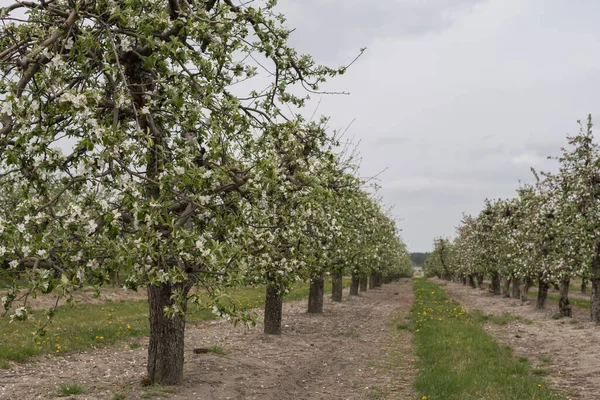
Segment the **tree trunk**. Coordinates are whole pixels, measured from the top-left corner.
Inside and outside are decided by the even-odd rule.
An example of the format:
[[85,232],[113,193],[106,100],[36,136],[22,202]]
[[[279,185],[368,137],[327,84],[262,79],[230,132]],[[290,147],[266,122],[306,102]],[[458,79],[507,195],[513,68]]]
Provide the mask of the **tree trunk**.
[[506,277],[504,281],[504,284],[502,290],[502,297],[505,298],[509,298],[510,296],[510,289],[511,279],[508,277]]
[[380,273],[378,272],[374,275],[376,276],[375,283],[375,287],[378,288],[382,286],[383,282],[383,275]]
[[527,302],[528,298],[528,292],[532,284],[532,281],[530,277],[526,277],[524,280],[523,288],[522,286],[520,296],[522,303],[523,303]]
[[376,273],[372,271],[369,277],[369,289],[371,289],[371,290],[375,288],[376,280]]
[[477,273],[476,275],[477,283],[477,287],[482,290],[484,290],[483,284],[484,282],[484,274],[482,273]]
[[498,272],[493,272],[491,275],[491,288],[493,295],[500,295],[501,293],[501,287],[500,276]]
[[587,294],[587,279],[582,279],[581,288],[581,293],[585,294],[586,292]]
[[475,281],[474,275],[472,274],[471,273],[468,277],[469,281],[469,286],[470,284],[471,288],[475,288],[477,287]]
[[536,309],[541,310],[545,308],[545,305],[547,297],[548,292],[549,284],[541,278],[539,278],[538,293],[536,307]]
[[[169,316],[165,315],[164,309],[173,305],[171,297],[175,288],[169,284],[162,284],[158,286],[148,285],[149,320],[150,326],[150,338],[149,342],[147,371],[150,382],[163,385],[178,385],[183,379],[185,317],[181,315]],[[184,313],[187,304],[184,304]]]
[[360,292],[366,292],[368,287],[368,276],[365,274],[364,274],[360,276]]
[[467,285],[467,279],[466,275],[462,275],[461,280],[463,285]]
[[119,269],[117,268],[114,269],[114,270],[110,272],[110,277],[111,285],[116,286],[121,286],[119,281],[120,279],[119,273]]
[[591,279],[592,286],[590,302],[591,307],[590,312],[591,321],[597,323],[595,324],[600,324],[600,243],[596,247],[596,253],[594,258],[592,262],[591,275]]
[[350,292],[350,296],[358,296],[359,294],[359,277],[358,275],[353,273],[352,276],[351,281]]
[[341,302],[342,300],[343,283],[342,282],[342,273],[340,272],[336,272],[332,274],[332,300],[336,302]]
[[278,335],[281,334],[282,309],[283,297],[280,291],[274,287],[268,286],[266,293],[265,305],[264,320],[264,334],[274,334]]
[[308,304],[308,313],[323,313],[324,293],[324,280],[323,276],[319,276],[319,277],[311,279],[310,286]]
[[559,289],[560,293],[559,306],[559,314],[564,317],[572,317],[572,307],[569,302],[568,296],[570,280],[570,277],[563,277],[560,282]]
[[512,294],[512,298],[514,298],[516,299],[520,297],[520,280],[515,278],[513,280]]

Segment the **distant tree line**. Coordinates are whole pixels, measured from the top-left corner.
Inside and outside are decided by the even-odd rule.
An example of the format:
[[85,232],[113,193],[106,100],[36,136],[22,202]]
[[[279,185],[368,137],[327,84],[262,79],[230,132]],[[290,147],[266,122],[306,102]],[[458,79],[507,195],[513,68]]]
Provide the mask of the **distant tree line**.
[[410,253],[410,259],[415,265],[419,266],[423,266],[425,260],[429,257],[431,253],[429,252],[412,252],[414,253]]

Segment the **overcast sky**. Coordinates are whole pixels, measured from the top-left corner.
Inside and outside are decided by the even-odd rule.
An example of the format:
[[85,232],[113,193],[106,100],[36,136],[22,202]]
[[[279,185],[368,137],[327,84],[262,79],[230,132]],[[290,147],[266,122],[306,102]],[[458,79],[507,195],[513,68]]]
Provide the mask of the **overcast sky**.
[[345,75],[328,84],[326,89],[349,90],[350,96],[322,96],[319,112],[331,116],[333,127],[343,127],[356,118],[348,134],[361,141],[362,173],[370,176],[386,168],[380,179],[384,201],[392,206],[410,251],[429,251],[434,236],[453,236],[463,212],[478,214],[485,198],[512,197],[520,181],[533,182],[530,166],[548,171],[554,163],[545,157],[559,154],[568,134],[579,130],[576,121],[600,110],[600,25],[597,20],[600,10],[600,2],[592,0],[394,0],[280,0],[280,9],[287,17],[287,26],[296,28],[291,40],[300,52],[312,54],[319,63],[335,66],[350,62],[363,46],[368,49]]

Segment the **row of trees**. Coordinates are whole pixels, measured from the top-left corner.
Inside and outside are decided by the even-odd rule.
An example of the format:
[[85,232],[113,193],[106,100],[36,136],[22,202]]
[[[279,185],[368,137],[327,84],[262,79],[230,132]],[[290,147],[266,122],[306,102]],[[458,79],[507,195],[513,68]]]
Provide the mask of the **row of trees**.
[[[482,285],[484,276],[491,278],[491,291],[496,295],[509,296],[509,286],[513,284],[513,296],[527,300],[528,289],[533,285],[538,285],[537,308],[544,309],[549,285],[556,285],[560,290],[559,311],[562,316],[571,316],[571,310],[568,297],[570,281],[576,278],[583,279],[583,289],[587,282],[591,282],[591,320],[600,324],[600,148],[594,140],[592,119],[590,115],[576,135],[568,137],[568,145],[556,159],[558,166],[556,173],[538,173],[532,169],[536,179],[534,185],[523,185],[518,189],[516,198],[501,200],[486,200],[483,210],[475,217],[466,215],[457,229],[457,238],[452,242],[441,237],[434,241],[434,250],[425,267],[428,274],[448,279],[460,279],[474,286]],[[501,278],[505,279],[501,288]]]
[[73,292],[84,285],[102,286],[123,270],[126,288],[147,287],[150,315],[149,380],[164,384],[179,384],[183,374],[183,347],[186,307],[201,300],[197,286],[211,295],[214,313],[250,323],[256,317],[231,307],[224,289],[244,285],[266,286],[265,333],[281,332],[282,297],[296,281],[311,279],[310,312],[322,312],[323,278],[330,273],[334,278],[334,299],[341,300],[341,275],[352,274],[352,294],[370,273],[372,283],[410,269],[408,254],[387,211],[370,195],[365,180],[358,178],[355,160],[335,135],[327,135],[327,119],[307,120],[300,112],[307,99],[326,79],[345,72],[346,66],[337,69],[316,65],[309,56],[299,55],[287,43],[289,34],[273,0],[257,7],[235,5],[231,0],[54,0],[18,2],[1,9],[0,52],[0,185],[0,278],[11,287],[2,298],[4,308],[15,320],[28,318],[27,298],[53,292],[71,301]]

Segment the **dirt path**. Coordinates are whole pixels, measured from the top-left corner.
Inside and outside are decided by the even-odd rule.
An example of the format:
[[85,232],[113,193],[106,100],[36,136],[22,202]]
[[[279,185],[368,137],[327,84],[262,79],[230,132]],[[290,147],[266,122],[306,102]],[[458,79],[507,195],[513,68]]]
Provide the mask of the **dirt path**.
[[547,305],[547,310],[541,311],[535,310],[535,299],[529,304],[522,305],[519,299],[505,299],[489,294],[487,290],[478,290],[456,283],[432,279],[431,281],[444,287],[448,294],[468,310],[478,309],[490,314],[501,314],[507,312],[532,321],[532,325],[522,322],[512,322],[505,325],[486,324],[485,328],[498,342],[511,346],[517,356],[527,356],[534,367],[550,372],[546,379],[553,385],[552,389],[565,395],[572,399],[600,399],[600,327],[589,322],[589,311],[573,307],[573,319],[552,320],[552,315],[557,313],[557,305],[552,303]]
[[[59,383],[64,382],[77,382],[86,388],[86,394],[68,397],[75,399],[110,399],[116,391],[126,393],[126,399],[148,398],[151,394],[164,396],[170,399],[344,399],[413,399],[414,356],[409,331],[395,329],[396,323],[407,315],[413,300],[411,281],[385,285],[380,289],[370,291],[358,298],[344,297],[342,304],[326,300],[325,313],[317,316],[305,314],[306,301],[284,303],[284,334],[275,337],[262,334],[262,326],[252,329],[236,328],[225,322],[217,321],[189,328],[186,333],[186,351],[185,380],[182,386],[172,390],[168,388],[143,388],[140,383],[145,371],[147,340],[137,349],[105,349],[63,356],[44,356],[31,363],[16,365],[9,371],[0,371],[0,399],[45,399],[57,397]],[[218,344],[225,350],[225,355],[208,354],[194,355],[191,350],[196,347],[207,347]]]

